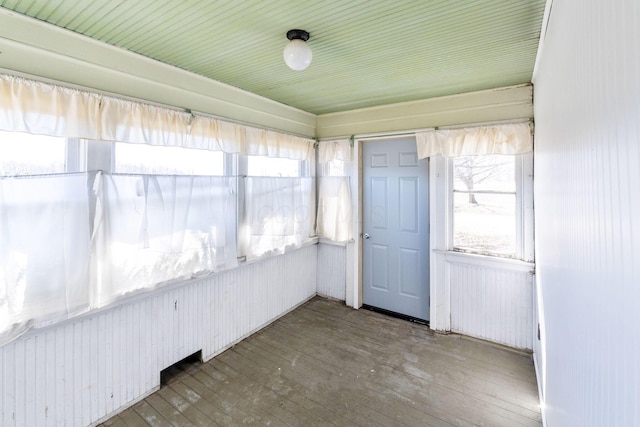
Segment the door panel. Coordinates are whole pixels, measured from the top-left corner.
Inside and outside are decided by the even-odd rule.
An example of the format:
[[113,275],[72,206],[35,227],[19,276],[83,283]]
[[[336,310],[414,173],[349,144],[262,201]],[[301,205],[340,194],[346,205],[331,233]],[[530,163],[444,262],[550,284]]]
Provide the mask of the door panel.
[[418,160],[415,139],[363,142],[363,302],[367,305],[426,320],[429,318],[429,277],[428,182],[427,160]]
[[400,248],[399,253],[399,291],[401,295],[415,298],[420,296],[420,288],[421,284],[420,271],[420,255],[418,250],[404,248]]
[[372,211],[371,226],[372,227],[378,230],[387,230],[388,226],[388,192],[387,177],[373,177],[371,180],[371,207]]
[[400,231],[405,232],[418,233],[418,226],[419,200],[418,187],[419,183],[417,177],[402,177],[400,180],[400,198],[401,202],[399,207],[400,211]]

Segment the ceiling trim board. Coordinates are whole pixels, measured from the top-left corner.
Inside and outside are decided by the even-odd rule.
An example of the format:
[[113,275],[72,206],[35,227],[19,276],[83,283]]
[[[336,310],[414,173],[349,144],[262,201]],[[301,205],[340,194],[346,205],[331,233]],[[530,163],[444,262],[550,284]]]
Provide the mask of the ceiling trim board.
[[181,69],[26,16],[0,8],[0,68],[122,95],[183,108],[195,110],[221,117],[308,137],[315,137],[316,115]]
[[328,138],[358,134],[402,131],[408,129],[428,128],[507,120],[533,118],[532,85],[527,84],[428,99],[334,113],[319,115],[317,119],[317,133],[319,138]]

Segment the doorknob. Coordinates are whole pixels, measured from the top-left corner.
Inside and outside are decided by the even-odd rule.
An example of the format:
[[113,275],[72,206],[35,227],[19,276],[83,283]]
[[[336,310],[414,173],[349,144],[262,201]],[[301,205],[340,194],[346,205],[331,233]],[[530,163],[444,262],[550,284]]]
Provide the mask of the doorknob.
[[366,232],[363,236],[364,239],[369,239],[370,237],[371,236],[367,233]]

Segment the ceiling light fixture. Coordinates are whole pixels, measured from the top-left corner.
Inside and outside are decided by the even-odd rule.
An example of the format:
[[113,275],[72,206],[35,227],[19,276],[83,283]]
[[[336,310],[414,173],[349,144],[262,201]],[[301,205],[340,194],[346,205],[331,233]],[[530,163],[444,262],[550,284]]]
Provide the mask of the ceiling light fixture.
[[312,58],[312,51],[306,42],[309,38],[309,33],[306,31],[297,29],[293,29],[288,31],[286,35],[290,42],[285,47],[283,54],[285,63],[292,69],[298,71],[304,70],[310,65]]

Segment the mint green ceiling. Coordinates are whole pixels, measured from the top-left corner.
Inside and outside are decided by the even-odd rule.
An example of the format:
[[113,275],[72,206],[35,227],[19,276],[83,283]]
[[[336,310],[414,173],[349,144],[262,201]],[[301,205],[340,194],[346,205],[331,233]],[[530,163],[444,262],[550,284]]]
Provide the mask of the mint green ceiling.
[[[0,0],[1,6],[96,39],[316,114],[341,111],[525,83],[531,80],[545,4],[545,0],[273,0],[251,1],[207,0]],[[299,27],[311,33],[309,44],[313,51],[313,62],[307,70],[299,72],[288,69],[282,58],[286,30]]]

